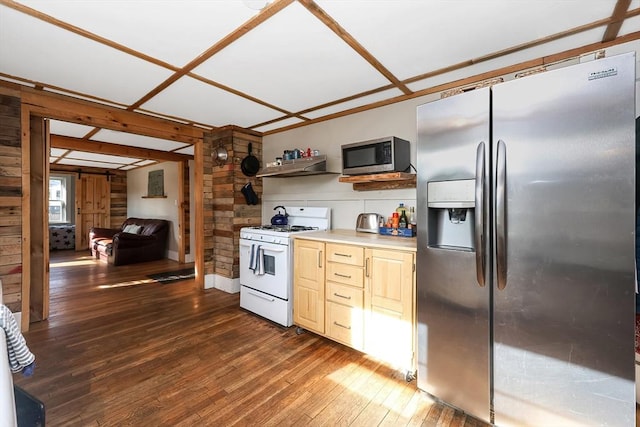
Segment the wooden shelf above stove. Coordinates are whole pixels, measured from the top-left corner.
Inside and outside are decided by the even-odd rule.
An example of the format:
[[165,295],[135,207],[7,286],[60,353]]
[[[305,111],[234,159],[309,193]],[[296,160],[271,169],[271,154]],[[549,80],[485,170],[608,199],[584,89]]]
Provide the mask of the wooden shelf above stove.
[[390,189],[395,189],[416,188],[416,174],[400,172],[394,172],[392,173],[385,173],[364,175],[346,176],[339,177],[339,182],[349,183],[353,184],[353,189],[357,191],[383,190]]

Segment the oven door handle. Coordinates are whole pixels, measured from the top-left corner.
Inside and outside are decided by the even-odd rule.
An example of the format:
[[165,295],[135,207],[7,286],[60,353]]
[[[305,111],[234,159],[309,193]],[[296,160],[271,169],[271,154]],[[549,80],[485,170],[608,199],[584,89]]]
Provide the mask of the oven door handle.
[[268,247],[263,246],[265,245],[261,245],[262,249],[265,253],[267,252],[271,252],[280,253],[285,252],[285,251],[284,247],[280,247],[280,246],[276,248]]
[[[260,245],[263,251],[266,252],[270,252],[281,253],[286,251],[286,246],[273,244],[267,244],[256,241],[255,245]],[[251,248],[251,244],[246,244],[241,242],[240,245],[241,247],[245,247],[249,249]]]
[[276,300],[273,298],[271,298],[253,291],[249,290],[248,289],[248,293],[259,298],[270,302],[274,302]]

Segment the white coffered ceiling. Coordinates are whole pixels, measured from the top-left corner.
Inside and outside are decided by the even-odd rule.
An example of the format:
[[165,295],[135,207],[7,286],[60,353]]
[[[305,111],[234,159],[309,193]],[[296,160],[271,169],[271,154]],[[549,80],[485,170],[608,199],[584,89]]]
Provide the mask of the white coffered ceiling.
[[[263,132],[272,132],[317,121],[329,115],[348,113],[381,102],[395,102],[439,90],[437,86],[476,76],[479,80],[483,73],[589,46],[596,50],[601,42],[640,40],[640,0],[276,0],[260,12],[247,6],[257,1],[243,0],[18,0],[0,0],[0,79],[23,84],[211,129],[231,124]],[[52,120],[50,133],[76,138],[193,155],[193,147],[182,143]],[[126,170],[141,164],[144,159],[64,150],[51,152],[52,161],[74,165],[93,165]]]

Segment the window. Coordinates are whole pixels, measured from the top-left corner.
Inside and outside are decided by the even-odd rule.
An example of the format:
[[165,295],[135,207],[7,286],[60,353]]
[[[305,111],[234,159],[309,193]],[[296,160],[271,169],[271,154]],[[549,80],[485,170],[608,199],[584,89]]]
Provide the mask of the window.
[[55,176],[51,175],[49,181],[49,223],[65,223],[72,222],[71,214],[70,210],[72,205],[71,200],[73,193],[71,186],[71,176],[63,176],[65,175]]

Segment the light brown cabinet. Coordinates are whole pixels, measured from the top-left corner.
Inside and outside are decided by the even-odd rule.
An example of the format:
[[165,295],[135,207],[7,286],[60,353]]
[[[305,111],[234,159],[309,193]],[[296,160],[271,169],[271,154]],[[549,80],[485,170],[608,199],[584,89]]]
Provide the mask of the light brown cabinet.
[[412,379],[415,369],[415,254],[411,251],[375,248],[353,244],[347,244],[309,240],[300,237],[295,239],[294,254],[294,324],[374,356],[407,373],[407,380]]
[[325,293],[324,242],[295,239],[294,244],[295,263],[298,267],[294,269],[293,319],[295,324],[320,334],[324,334]]
[[401,368],[413,367],[415,363],[415,271],[414,254],[410,252],[375,249],[366,249],[365,256],[367,267],[366,275],[365,310],[366,315],[365,324],[364,352],[386,361],[392,365]]

